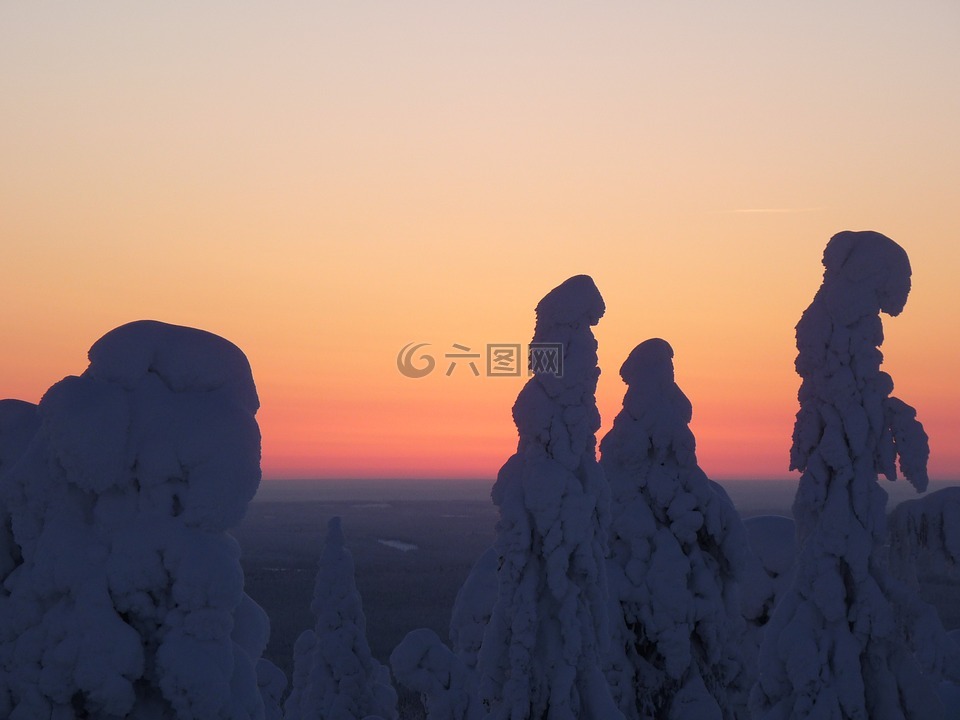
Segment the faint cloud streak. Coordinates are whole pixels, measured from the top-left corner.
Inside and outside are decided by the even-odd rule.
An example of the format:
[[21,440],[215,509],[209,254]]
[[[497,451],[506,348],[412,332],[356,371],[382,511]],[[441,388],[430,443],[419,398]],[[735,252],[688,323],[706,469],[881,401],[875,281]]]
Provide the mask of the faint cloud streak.
[[826,209],[822,207],[813,207],[811,208],[754,208],[736,209],[728,211],[728,213],[743,214],[786,214],[809,213]]

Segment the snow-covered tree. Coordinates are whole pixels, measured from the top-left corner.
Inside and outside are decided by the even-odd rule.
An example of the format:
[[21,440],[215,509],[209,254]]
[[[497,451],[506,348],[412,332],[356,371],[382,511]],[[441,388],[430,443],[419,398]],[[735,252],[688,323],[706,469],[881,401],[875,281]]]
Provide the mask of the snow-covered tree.
[[[248,361],[238,348],[220,337],[198,330],[145,321],[125,325],[105,335],[90,349],[88,370],[53,385],[35,409],[6,405],[0,413],[0,500],[8,514],[16,568],[6,574],[0,605],[0,716],[14,720],[41,718],[170,718],[202,720],[260,718],[265,714],[255,670],[270,629],[265,613],[244,595],[238,545],[226,531],[239,522],[260,481],[260,434],[254,415],[259,404]],[[21,435],[12,454],[6,435]]]
[[591,278],[577,275],[551,291],[538,305],[534,344],[553,343],[562,353],[543,363],[533,350],[534,375],[522,389],[512,411],[519,433],[518,450],[501,469],[491,495],[500,512],[495,547],[498,558],[498,595],[479,651],[480,695],[493,720],[613,720],[620,717],[600,666],[608,634],[605,560],[609,515],[609,491],[595,455],[596,432],[601,422],[594,398],[598,376],[597,345],[591,329],[604,313],[604,303]]
[[674,381],[673,350],[665,340],[651,339],[636,346],[622,366],[620,374],[627,386],[622,409],[601,444],[601,464],[609,483],[612,501],[609,574],[612,640],[607,672],[619,705],[627,718],[745,718],[748,692],[754,680],[754,663],[758,641],[756,629],[772,606],[772,587],[758,560],[750,552],[745,530],[727,494],[710,481],[697,464],[694,436],[689,428],[693,406]]
[[933,690],[945,656],[936,643],[929,612],[887,572],[883,562],[886,493],[877,483],[878,471],[893,481],[897,476],[896,459],[903,474],[921,492],[927,485],[928,440],[912,408],[890,395],[894,383],[880,368],[883,333],[880,312],[896,316],[903,310],[910,287],[911,266],[903,249],[887,237],[874,232],[843,232],[830,239],[823,256],[825,271],[822,285],[797,326],[797,370],[802,379],[791,453],[791,468],[803,471],[793,508],[797,525],[798,555],[794,584],[777,607],[765,635],[760,658],[760,676],[751,698],[755,716],[767,720],[794,718],[938,718],[942,712]]
[[[949,692],[954,696],[960,691],[960,631],[946,632],[936,611],[920,599],[920,578],[928,575],[956,578],[960,568],[960,487],[949,487],[920,498],[901,503],[889,514],[888,555],[889,569],[903,585],[894,585],[902,614],[908,623],[911,644],[922,667],[945,677],[941,688],[950,688]],[[960,713],[960,705],[945,704],[950,718]]]
[[496,548],[488,548],[477,561],[457,594],[452,611],[449,631],[452,650],[471,672],[476,669],[477,661],[484,634],[497,598],[498,584],[497,580],[498,560]]
[[286,720],[362,720],[370,716],[378,716],[386,720],[397,719],[397,694],[390,683],[389,670],[373,658],[366,638],[366,621],[361,598],[356,586],[354,563],[351,553],[345,546],[340,517],[334,517],[329,522],[325,543],[320,559],[311,609],[316,619],[315,628],[304,631],[296,641],[294,649],[294,671],[291,693],[284,706]]
[[[944,680],[938,687],[937,692],[945,710],[944,720],[960,720],[960,680],[954,679],[953,681],[949,680]],[[954,648],[960,650],[960,629],[955,629],[946,634],[949,642],[953,643]]]
[[256,667],[259,690],[264,703],[264,720],[283,720],[282,698],[287,685],[287,679],[283,671],[273,664],[262,657],[258,662]]
[[918,575],[923,571],[944,575],[956,575],[960,570],[960,487],[949,487],[914,500],[905,501],[892,510],[888,519],[890,568],[895,575],[914,587],[918,587]]
[[390,663],[397,681],[420,695],[427,713],[427,720],[483,720],[485,713],[477,695],[478,674],[476,670],[477,660],[482,641],[497,595],[497,555],[495,549],[489,548],[477,561],[457,594],[452,612],[449,632],[451,643],[450,648],[430,629],[420,629],[410,632],[391,654]]
[[418,693],[425,706],[427,720],[483,720],[486,716],[476,696],[476,680],[475,671],[469,667],[442,642],[435,632],[429,629],[422,628],[410,632],[391,654],[390,663],[398,682]]
[[[0,477],[12,467],[24,453],[39,427],[40,421],[36,405],[18,400],[0,400]],[[10,594],[4,584],[6,579],[23,560],[19,547],[14,539],[12,521],[7,503],[0,491],[0,599]]]

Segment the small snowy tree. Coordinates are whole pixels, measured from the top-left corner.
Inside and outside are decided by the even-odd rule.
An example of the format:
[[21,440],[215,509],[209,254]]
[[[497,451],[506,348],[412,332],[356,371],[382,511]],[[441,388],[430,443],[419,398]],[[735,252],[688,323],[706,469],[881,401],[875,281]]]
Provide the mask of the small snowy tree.
[[755,715],[766,720],[793,718],[938,718],[942,712],[934,692],[935,677],[923,675],[917,657],[931,674],[940,672],[944,657],[929,646],[935,639],[929,626],[921,629],[921,604],[890,576],[883,564],[886,492],[877,484],[878,471],[892,481],[897,477],[896,458],[905,477],[921,492],[926,486],[927,438],[911,407],[891,396],[893,380],[880,370],[883,333],[879,312],[897,315],[903,310],[910,287],[910,265],[905,251],[887,237],[873,232],[843,232],[831,238],[823,255],[825,270],[822,286],[797,325],[797,370],[802,379],[790,466],[803,472],[793,507],[798,536],[798,557],[794,585],[778,605],[765,634],[760,661],[760,676],[751,698]]
[[753,679],[758,640],[754,627],[762,622],[772,603],[772,588],[757,559],[750,552],[744,528],[725,492],[710,482],[697,463],[694,437],[689,428],[693,406],[674,381],[673,350],[667,342],[654,338],[635,347],[620,371],[627,388],[622,411],[601,443],[601,464],[610,485],[612,508],[609,573],[612,640],[607,672],[621,709],[627,718],[745,718],[747,695]]
[[594,396],[598,377],[597,344],[591,331],[604,312],[604,303],[591,278],[577,275],[558,286],[539,302],[533,343],[553,343],[563,351],[550,362],[534,362],[535,373],[519,394],[512,412],[519,432],[518,450],[501,469],[491,495],[500,512],[495,547],[498,557],[498,594],[479,652],[480,694],[492,720],[613,720],[620,717],[600,667],[607,636],[605,555],[609,516],[609,492],[595,455],[595,434],[601,423]]
[[[199,720],[261,718],[264,712],[255,669],[270,629],[265,614],[244,593],[238,545],[226,531],[239,522],[260,481],[260,435],[254,416],[259,404],[249,365],[239,348],[210,333],[153,322],[137,322],[109,332],[90,349],[90,367],[79,377],[68,377],[50,388],[35,410],[17,409],[16,433],[30,426],[33,437],[17,440],[21,448],[13,461],[8,444],[0,441],[0,498],[8,514],[17,567],[5,577],[0,618],[0,716],[16,720],[38,718],[174,718]],[[0,433],[6,435],[11,427],[0,419]],[[9,404],[0,415],[11,418]]]
[[434,631],[423,628],[410,632],[391,654],[390,662],[398,682],[418,693],[425,706],[427,720],[483,720],[485,715],[476,695],[476,683],[475,672],[470,668],[441,641]]
[[477,561],[456,596],[452,612],[449,632],[452,650],[470,671],[476,670],[477,661],[484,634],[497,598],[498,586],[497,582],[498,556],[495,548],[488,548]]
[[389,670],[373,658],[366,638],[366,623],[360,595],[356,587],[353,557],[345,547],[340,518],[336,516],[329,521],[325,544],[320,559],[311,609],[316,618],[315,628],[304,631],[296,641],[294,649],[294,672],[291,693],[284,706],[286,720],[360,720],[375,715],[387,720],[394,720],[397,716],[397,694],[390,683]]
[[452,647],[446,646],[432,630],[420,629],[410,632],[391,654],[390,663],[397,681],[420,695],[427,712],[427,720],[483,720],[485,712],[477,697],[478,674],[476,668],[480,647],[497,595],[497,555],[495,549],[489,548],[477,561],[457,594],[452,612],[449,633]]

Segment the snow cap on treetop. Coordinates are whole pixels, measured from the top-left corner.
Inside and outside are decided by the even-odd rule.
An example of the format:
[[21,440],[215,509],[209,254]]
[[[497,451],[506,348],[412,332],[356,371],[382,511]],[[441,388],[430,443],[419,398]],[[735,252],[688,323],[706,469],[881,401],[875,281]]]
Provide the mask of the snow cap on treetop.
[[670,383],[674,382],[673,350],[668,342],[659,338],[652,338],[637,345],[624,362],[620,370],[621,377],[628,386],[640,383]]
[[831,287],[838,291],[833,296],[841,304],[850,301],[850,291],[856,288],[858,293],[872,293],[879,310],[892,316],[898,315],[904,308],[911,285],[911,268],[907,254],[897,243],[882,234],[872,231],[844,231],[833,236],[826,247],[823,257],[824,273],[824,288]]
[[590,325],[596,325],[605,312],[605,304],[592,278],[587,275],[577,275],[566,280],[547,294],[536,307],[537,323],[535,340],[542,330],[556,325],[572,325],[585,321]]
[[92,346],[88,354],[90,363],[85,375],[131,388],[147,373],[155,373],[172,392],[224,390],[236,400],[244,410],[254,414],[260,406],[249,363],[241,349],[222,337],[202,330],[144,319],[123,325],[107,333]]
[[342,528],[342,524],[340,516],[334,516],[328,521],[327,532],[325,540],[325,547],[333,549],[338,549],[344,547],[344,536]]

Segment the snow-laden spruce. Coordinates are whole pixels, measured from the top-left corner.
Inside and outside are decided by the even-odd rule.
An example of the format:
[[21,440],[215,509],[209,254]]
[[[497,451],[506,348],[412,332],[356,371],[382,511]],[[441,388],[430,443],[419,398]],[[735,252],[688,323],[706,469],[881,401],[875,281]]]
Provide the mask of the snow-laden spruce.
[[903,502],[891,511],[888,519],[889,535],[889,556],[891,571],[899,578],[915,587],[919,586],[919,575],[926,573],[942,576],[956,576],[960,569],[960,487],[949,487],[920,498]]
[[419,694],[425,708],[427,720],[483,720],[485,712],[477,696],[478,674],[476,668],[480,647],[497,595],[497,555],[494,548],[489,548],[477,561],[457,594],[452,612],[449,631],[451,643],[449,647],[430,629],[420,629],[410,632],[391,654],[390,662],[396,681]]
[[562,348],[562,375],[544,362],[522,389],[512,411],[519,433],[518,451],[502,466],[491,495],[500,512],[495,547],[498,558],[498,595],[479,651],[480,695],[493,720],[614,720],[620,717],[600,667],[607,639],[605,558],[609,516],[609,491],[595,455],[596,432],[601,422],[594,397],[598,378],[597,345],[591,329],[604,313],[604,303],[591,278],[577,275],[551,291],[538,305],[534,343],[556,343]]
[[[944,717],[945,720],[960,720],[960,681],[954,680],[955,681],[945,680],[939,684],[937,691],[940,699],[946,711]],[[947,633],[947,637],[954,647],[960,649],[960,629],[955,629]]]
[[427,720],[485,720],[485,713],[476,696],[476,673],[442,642],[435,632],[429,629],[422,628],[410,632],[393,651],[390,658],[391,666],[398,682],[418,693],[425,707]]
[[894,383],[880,368],[883,333],[880,313],[899,315],[910,291],[911,268],[905,251],[886,236],[871,232],[842,232],[831,239],[822,257],[825,270],[822,286],[797,325],[797,370],[802,379],[790,466],[803,472],[793,508],[798,534],[798,557],[794,584],[777,607],[765,635],[760,658],[760,677],[751,699],[756,718],[767,720],[794,718],[937,718],[943,713],[933,689],[947,653],[931,611],[888,573],[883,564],[886,492],[877,484],[878,471],[893,481],[897,476],[896,459],[905,477],[921,492],[927,485],[928,440],[912,408],[890,395]]
[[0,411],[0,496],[8,522],[6,542],[13,544],[13,569],[7,552],[0,608],[0,716],[11,720],[72,717],[231,720],[265,717],[256,668],[267,674],[273,667],[258,661],[269,636],[266,614],[244,594],[238,544],[226,531],[239,522],[260,481],[260,434],[254,416],[259,404],[248,361],[238,348],[220,337],[198,330],[145,321],[125,325],[107,334],[90,349],[88,370],[54,384],[36,407],[5,403]]
[[362,720],[370,715],[389,720],[397,718],[397,694],[390,683],[389,670],[373,658],[366,638],[366,621],[355,579],[354,561],[350,552],[345,546],[340,517],[334,517],[329,522],[325,544],[320,558],[311,610],[316,619],[315,628],[304,631],[295,642],[292,688],[284,707],[286,720]]
[[[39,428],[40,420],[37,406],[23,401],[9,399],[0,401],[0,478],[12,468],[27,449],[30,442]],[[6,579],[23,560],[21,552],[15,540],[9,506],[2,493],[2,481],[0,481],[0,603],[10,593],[5,585]],[[1,695],[0,697],[0,708],[4,707]],[[1,613],[4,605],[0,604]]]
[[[912,625],[911,634],[918,659],[923,667],[941,668],[946,681],[940,686],[942,699],[946,690],[953,698],[960,690],[960,631],[945,633],[939,617],[933,609],[918,600],[921,577],[956,578],[960,570],[960,487],[949,487],[920,498],[902,502],[888,516],[888,564],[893,575],[903,583],[901,604],[907,606],[901,610]],[[948,719],[960,713],[960,704],[945,703]]]
[[626,718],[745,718],[747,695],[755,677],[754,662],[758,644],[757,629],[772,604],[772,587],[758,560],[750,552],[745,530],[726,493],[710,482],[696,461],[694,436],[689,428],[693,407],[674,380],[673,350],[665,340],[651,339],[636,346],[622,366],[620,374],[627,386],[622,409],[601,444],[601,464],[609,483],[612,501],[609,574],[612,640],[607,672],[618,703]]
[[470,671],[476,670],[478,657],[484,634],[497,599],[498,583],[497,578],[498,558],[496,549],[491,547],[477,560],[457,594],[452,611],[449,631],[452,650]]

